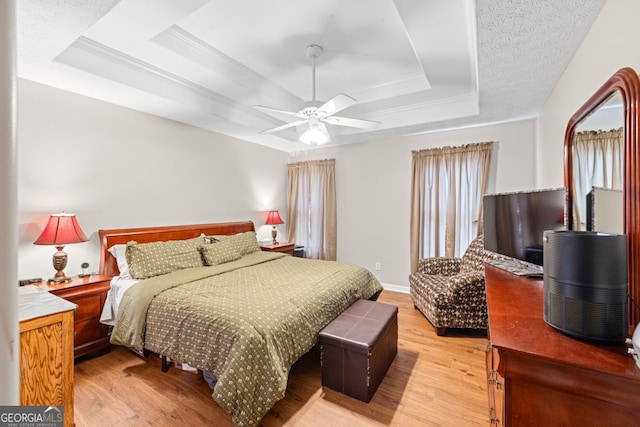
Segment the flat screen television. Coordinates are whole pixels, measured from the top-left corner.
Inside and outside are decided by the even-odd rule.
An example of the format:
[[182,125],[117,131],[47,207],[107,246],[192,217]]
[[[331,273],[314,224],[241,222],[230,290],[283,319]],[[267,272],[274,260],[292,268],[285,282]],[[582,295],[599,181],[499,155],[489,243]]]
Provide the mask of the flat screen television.
[[484,195],[483,200],[483,208],[484,246],[486,250],[530,263],[539,265],[543,265],[543,233],[547,230],[566,230],[566,215],[567,193],[566,187],[522,192],[507,193]]

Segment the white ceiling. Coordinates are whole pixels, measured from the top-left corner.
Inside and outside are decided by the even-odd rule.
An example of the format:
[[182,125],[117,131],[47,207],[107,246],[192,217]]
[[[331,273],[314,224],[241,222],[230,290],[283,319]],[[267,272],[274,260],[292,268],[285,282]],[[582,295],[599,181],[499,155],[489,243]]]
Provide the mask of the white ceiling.
[[325,102],[340,92],[359,100],[357,104],[340,112],[340,116],[378,121],[382,124],[374,131],[329,125],[331,144],[345,144],[465,126],[535,117],[607,0],[324,0],[320,1],[300,0],[19,0],[18,5],[18,73],[20,77],[289,152],[306,149],[294,128],[273,134],[259,132],[285,124],[292,117],[271,115],[251,107],[259,105],[294,111],[312,98],[311,60],[304,54],[307,44],[321,45],[325,52],[316,60],[316,98]]

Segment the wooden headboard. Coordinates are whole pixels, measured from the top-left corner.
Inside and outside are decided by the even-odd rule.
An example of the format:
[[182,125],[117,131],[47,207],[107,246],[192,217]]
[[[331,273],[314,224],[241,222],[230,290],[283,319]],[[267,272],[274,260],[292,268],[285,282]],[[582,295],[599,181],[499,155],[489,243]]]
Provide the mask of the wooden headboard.
[[205,224],[151,227],[107,230],[99,230],[100,246],[100,265],[99,274],[107,276],[117,276],[119,272],[115,258],[107,250],[115,244],[125,244],[130,241],[134,240],[139,243],[146,243],[158,241],[176,240],[180,240],[192,238],[199,236],[203,233],[206,235],[230,235],[242,232],[255,231],[254,223],[250,221],[243,222],[234,222]]

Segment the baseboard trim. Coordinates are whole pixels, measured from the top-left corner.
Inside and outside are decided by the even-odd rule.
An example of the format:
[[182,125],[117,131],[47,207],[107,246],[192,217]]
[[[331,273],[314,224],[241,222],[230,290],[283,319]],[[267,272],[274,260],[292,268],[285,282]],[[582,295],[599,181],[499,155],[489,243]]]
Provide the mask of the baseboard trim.
[[403,293],[408,294],[410,293],[409,287],[405,286],[390,284],[382,283],[383,288],[386,290]]

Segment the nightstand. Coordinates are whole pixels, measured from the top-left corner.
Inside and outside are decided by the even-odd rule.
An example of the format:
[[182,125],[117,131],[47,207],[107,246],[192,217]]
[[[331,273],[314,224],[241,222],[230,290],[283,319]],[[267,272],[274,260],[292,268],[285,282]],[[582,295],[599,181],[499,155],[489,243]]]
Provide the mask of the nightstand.
[[278,252],[285,253],[289,255],[293,255],[295,243],[291,242],[279,242],[278,244],[274,244],[261,246],[261,251],[272,252]]
[[86,355],[96,356],[110,351],[110,344],[108,334],[108,326],[100,323],[99,319],[110,287],[111,276],[92,275],[85,277],[73,276],[71,282],[56,284],[49,284],[43,282],[33,284],[55,295],[76,304],[77,306],[74,319],[74,358]]

